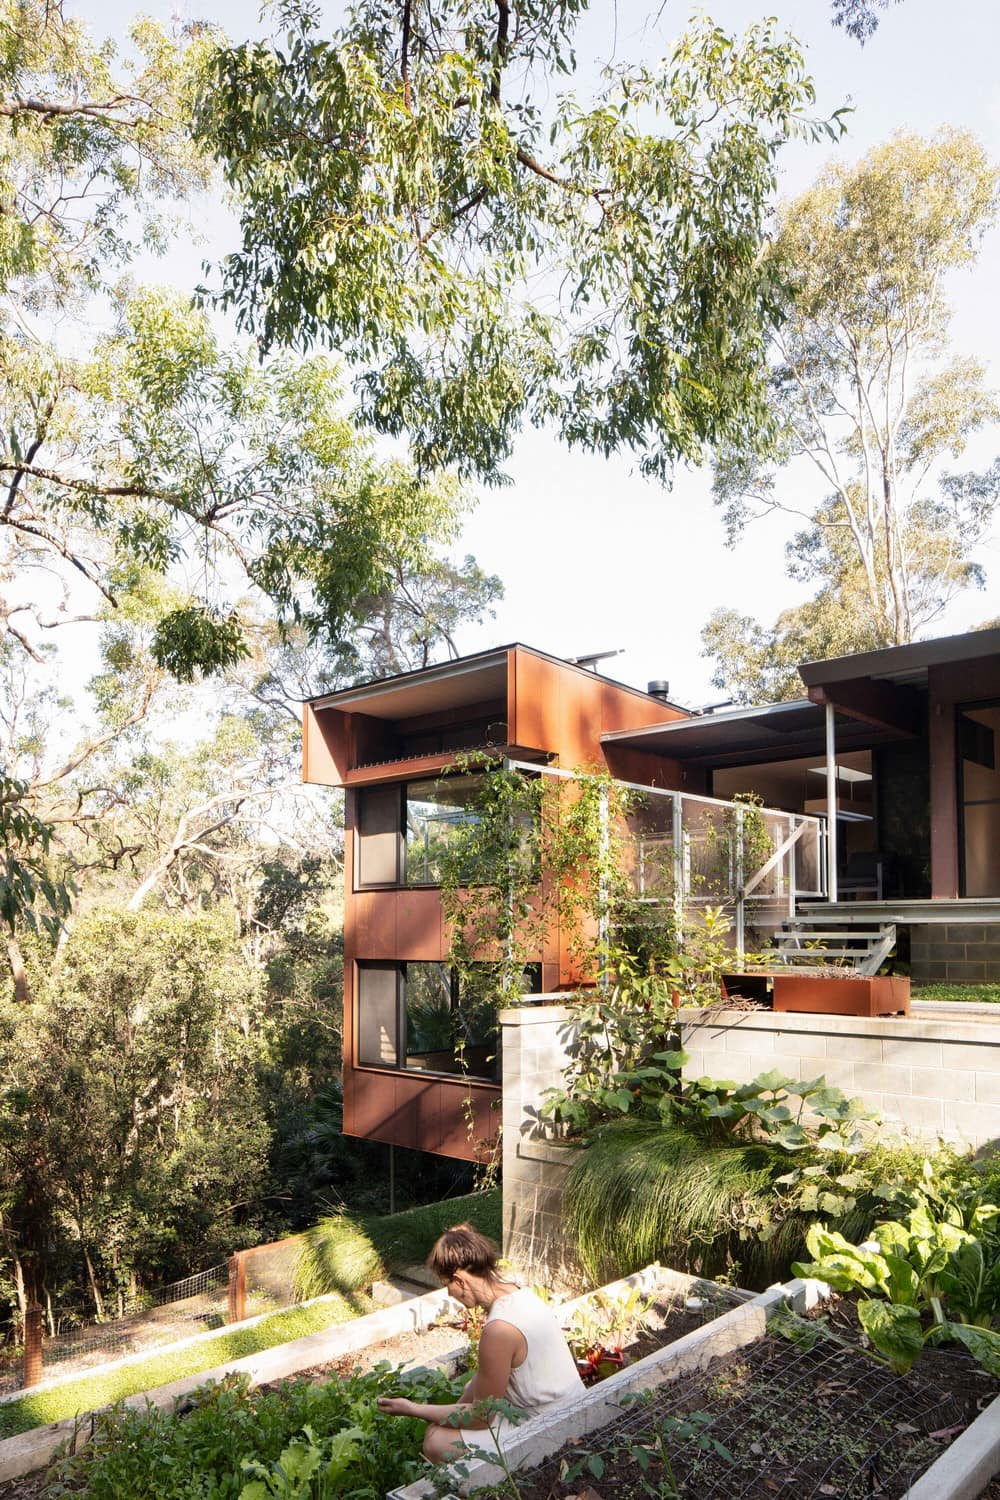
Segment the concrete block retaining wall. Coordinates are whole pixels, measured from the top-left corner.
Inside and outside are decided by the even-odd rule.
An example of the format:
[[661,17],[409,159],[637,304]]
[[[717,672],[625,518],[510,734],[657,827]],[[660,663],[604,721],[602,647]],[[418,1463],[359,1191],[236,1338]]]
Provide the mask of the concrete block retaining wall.
[[706,1017],[684,1012],[684,1045],[690,1056],[686,1074],[745,1082],[773,1067],[798,1080],[825,1076],[829,1084],[860,1098],[899,1131],[931,1139],[943,1138],[974,1149],[1000,1139],[1000,1022],[962,1020],[957,1011],[933,1020],[924,1013],[878,1019],[755,1012],[725,1011]]
[[[906,1017],[874,1019],[735,1011],[683,1012],[688,1075],[747,1081],[773,1067],[798,1080],[825,1076],[830,1084],[862,1099],[899,1131],[933,1140],[940,1137],[974,1149],[1000,1139],[1000,1022],[963,1020],[960,1011],[929,1019],[923,1012]],[[513,1009],[502,1013],[504,1083],[503,1222],[505,1254],[529,1276],[550,1279],[556,1286],[579,1286],[583,1281],[562,1221],[562,1191],[574,1149],[551,1142],[538,1113],[544,1089],[560,1084],[573,1041],[573,1011],[563,1005],[540,1005]]]
[[912,979],[921,982],[1000,983],[1000,924],[947,923],[934,925],[913,925],[910,929],[910,959]]

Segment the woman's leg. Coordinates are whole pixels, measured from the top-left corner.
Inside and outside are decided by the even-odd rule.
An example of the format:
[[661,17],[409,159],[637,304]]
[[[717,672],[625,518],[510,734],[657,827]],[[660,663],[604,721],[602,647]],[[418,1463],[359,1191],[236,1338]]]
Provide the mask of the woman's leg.
[[422,1448],[424,1457],[430,1462],[438,1464],[451,1461],[468,1451],[460,1429],[429,1423],[424,1436]]

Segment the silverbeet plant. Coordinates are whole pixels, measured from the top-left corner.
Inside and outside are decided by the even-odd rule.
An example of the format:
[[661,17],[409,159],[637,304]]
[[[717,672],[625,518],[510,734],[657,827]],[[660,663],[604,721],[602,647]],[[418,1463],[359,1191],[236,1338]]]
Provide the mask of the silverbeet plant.
[[908,1372],[926,1345],[953,1342],[965,1346],[980,1365],[994,1376],[1000,1376],[1000,1334],[992,1326],[1000,1311],[1000,1261],[989,1254],[980,1237],[932,1213],[925,1200],[912,1209],[905,1222],[880,1223],[869,1240],[859,1246],[817,1224],[808,1231],[806,1242],[812,1261],[793,1264],[795,1275],[819,1278],[840,1292],[861,1293],[857,1305],[859,1321],[874,1349],[899,1373]]

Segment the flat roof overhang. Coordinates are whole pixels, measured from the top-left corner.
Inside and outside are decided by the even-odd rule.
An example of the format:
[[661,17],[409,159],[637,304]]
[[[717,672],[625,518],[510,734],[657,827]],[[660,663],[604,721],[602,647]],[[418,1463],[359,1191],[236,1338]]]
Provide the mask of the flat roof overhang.
[[572,662],[513,641],[504,646],[392,677],[371,681],[306,700],[314,712],[330,709],[364,714],[372,718],[402,720],[506,697],[511,653],[518,650],[554,663],[567,670],[610,685],[633,696],[684,712],[679,706],[662,699],[652,699],[646,692]]
[[[790,702],[711,713],[635,731],[619,731],[603,735],[601,742],[608,746],[623,745],[709,769],[810,757],[825,758],[825,708],[804,698]],[[837,710],[835,714],[835,742],[838,751],[864,750],[908,736],[861,721]]]
[[902,685],[920,686],[927,683],[929,668],[942,665],[954,665],[1000,655],[1000,626],[886,648],[880,650],[801,664],[798,669],[807,689],[864,678]]
[[374,718],[393,720],[411,718],[444,710],[506,697],[509,647],[505,647],[389,678],[372,681],[309,700],[313,710],[335,709],[364,714]]

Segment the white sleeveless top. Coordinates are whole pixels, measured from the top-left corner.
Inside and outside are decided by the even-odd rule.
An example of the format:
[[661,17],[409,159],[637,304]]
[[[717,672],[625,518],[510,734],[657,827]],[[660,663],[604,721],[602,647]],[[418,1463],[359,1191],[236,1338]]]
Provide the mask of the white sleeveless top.
[[530,1289],[523,1288],[495,1300],[485,1322],[503,1321],[521,1331],[527,1345],[527,1355],[522,1364],[511,1371],[506,1397],[513,1404],[531,1415],[542,1408],[582,1394],[584,1386],[562,1331],[551,1309]]

